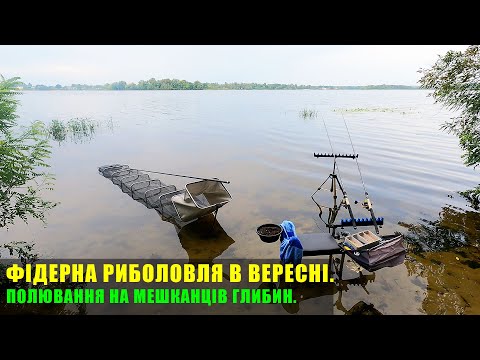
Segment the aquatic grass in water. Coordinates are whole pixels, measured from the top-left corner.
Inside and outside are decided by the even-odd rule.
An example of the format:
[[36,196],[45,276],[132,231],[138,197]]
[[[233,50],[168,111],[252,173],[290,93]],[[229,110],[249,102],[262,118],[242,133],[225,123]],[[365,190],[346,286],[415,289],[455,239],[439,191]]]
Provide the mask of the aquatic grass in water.
[[60,142],[65,140],[67,135],[67,128],[64,123],[58,120],[53,120],[52,122],[47,128],[48,135],[52,137],[55,140]]
[[85,139],[91,139],[96,131],[97,127],[99,127],[99,123],[85,118],[76,118],[67,122],[67,127],[69,132],[72,136],[74,142],[81,141]]
[[300,116],[304,119],[312,118],[316,118],[317,116],[317,111],[312,109],[302,109],[304,110],[300,111]]
[[65,123],[58,120],[53,120],[49,126],[47,127],[47,131],[50,137],[59,142],[65,141],[68,135],[72,141],[76,143],[82,141],[86,139],[91,139],[95,133],[96,129],[101,125],[99,123],[94,121],[87,118],[74,118]]
[[369,108],[337,108],[333,110],[334,112],[345,113],[363,113],[370,112],[399,113],[403,115],[409,114],[413,113],[412,109],[389,108],[380,107],[373,107]]
[[106,122],[106,126],[112,133],[115,127],[114,121],[113,120],[111,116],[110,117]]
[[335,112],[348,113],[369,112],[395,112],[396,110],[397,109],[389,108],[349,108],[345,109],[336,109],[332,110]]

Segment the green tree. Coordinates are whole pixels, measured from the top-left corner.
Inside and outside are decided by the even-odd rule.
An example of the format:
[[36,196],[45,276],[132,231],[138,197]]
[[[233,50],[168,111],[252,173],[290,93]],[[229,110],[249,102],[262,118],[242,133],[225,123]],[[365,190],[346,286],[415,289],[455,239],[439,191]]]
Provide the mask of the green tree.
[[50,147],[43,123],[38,121],[25,128],[19,128],[16,121],[17,117],[15,113],[18,102],[16,95],[20,94],[14,90],[19,86],[19,78],[6,79],[0,75],[0,228],[14,224],[15,219],[20,218],[27,223],[30,216],[45,222],[45,212],[54,207],[56,203],[44,200],[39,196],[42,190],[51,190],[53,177],[42,170],[50,166],[44,161],[50,156]]
[[480,163],[480,45],[471,45],[464,51],[449,51],[444,56],[440,56],[432,68],[419,70],[423,75],[419,81],[421,88],[434,90],[431,94],[436,102],[443,103],[449,110],[459,111],[458,115],[442,125],[442,129],[454,134],[459,138],[460,146],[464,152],[463,158],[466,165],[477,167]]

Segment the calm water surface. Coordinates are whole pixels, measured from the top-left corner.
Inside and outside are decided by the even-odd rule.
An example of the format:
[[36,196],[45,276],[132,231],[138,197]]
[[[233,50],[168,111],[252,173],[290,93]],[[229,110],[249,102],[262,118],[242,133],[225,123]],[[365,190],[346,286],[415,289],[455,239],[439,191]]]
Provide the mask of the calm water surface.
[[[32,220],[29,225],[18,223],[2,235],[2,241],[32,240],[43,256],[55,258],[109,258],[220,259],[278,259],[278,244],[261,243],[255,232],[256,227],[267,222],[279,223],[287,219],[294,222],[298,233],[325,231],[310,196],[327,177],[332,167],[331,159],[313,158],[313,152],[332,152],[322,119],[326,122],[335,152],[352,152],[341,114],[345,117],[359,160],[360,167],[377,216],[386,217],[382,235],[398,231],[408,235],[415,229],[439,234],[436,225],[445,225],[450,235],[460,234],[460,243],[447,247],[442,245],[429,252],[410,252],[404,264],[372,273],[360,272],[351,262],[347,263],[344,278],[353,280],[334,293],[334,311],[340,315],[362,302],[385,314],[480,313],[479,297],[478,242],[480,227],[477,215],[457,192],[473,188],[479,183],[478,172],[463,166],[457,138],[439,130],[439,125],[454,115],[433,102],[426,91],[177,91],[69,92],[65,91],[27,92],[21,95],[20,122],[62,120],[84,116],[102,123],[114,123],[113,128],[101,127],[92,138],[77,142],[52,142],[51,172],[56,176],[54,189],[47,198],[62,203],[49,213],[47,227]],[[234,199],[219,211],[218,221],[223,230],[212,236],[196,230],[180,232],[170,223],[162,220],[158,213],[133,200],[96,171],[99,166],[114,163],[126,164],[135,168],[205,177],[216,177],[232,182],[226,186]],[[363,200],[363,190],[355,162],[350,159],[339,159],[341,178],[351,200]],[[163,180],[183,188],[187,179],[158,175]],[[298,113],[305,108],[316,110],[319,116],[304,119]],[[356,216],[368,216],[360,206],[353,208]],[[427,233],[422,242],[434,241],[432,233]],[[361,108],[369,111],[342,111]]]

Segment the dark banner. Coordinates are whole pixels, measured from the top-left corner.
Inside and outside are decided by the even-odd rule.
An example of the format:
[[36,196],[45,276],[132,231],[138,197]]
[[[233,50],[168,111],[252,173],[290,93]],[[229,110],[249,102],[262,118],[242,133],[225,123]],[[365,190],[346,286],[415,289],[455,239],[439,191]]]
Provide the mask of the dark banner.
[[217,260],[213,263],[194,263],[184,260],[146,259],[58,260],[48,259],[27,263],[11,260],[3,260],[0,264],[1,269],[0,310],[1,314],[108,315],[204,315],[208,314],[223,315],[287,315],[291,314],[326,315],[333,314],[333,295],[337,288],[334,283],[328,262],[320,259],[304,260],[299,265],[283,264],[276,260]]

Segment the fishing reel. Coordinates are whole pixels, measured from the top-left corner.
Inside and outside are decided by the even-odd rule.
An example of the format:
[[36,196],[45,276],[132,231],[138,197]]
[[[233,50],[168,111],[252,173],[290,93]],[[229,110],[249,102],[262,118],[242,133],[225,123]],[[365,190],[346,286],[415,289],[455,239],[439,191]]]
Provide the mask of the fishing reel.
[[346,208],[347,210],[350,205],[350,202],[346,194],[345,193],[340,203],[340,206],[342,206]]
[[[369,198],[367,196],[360,205],[368,211],[370,211],[372,208],[372,204]],[[357,204],[360,202],[356,200],[355,201],[354,203]]]

